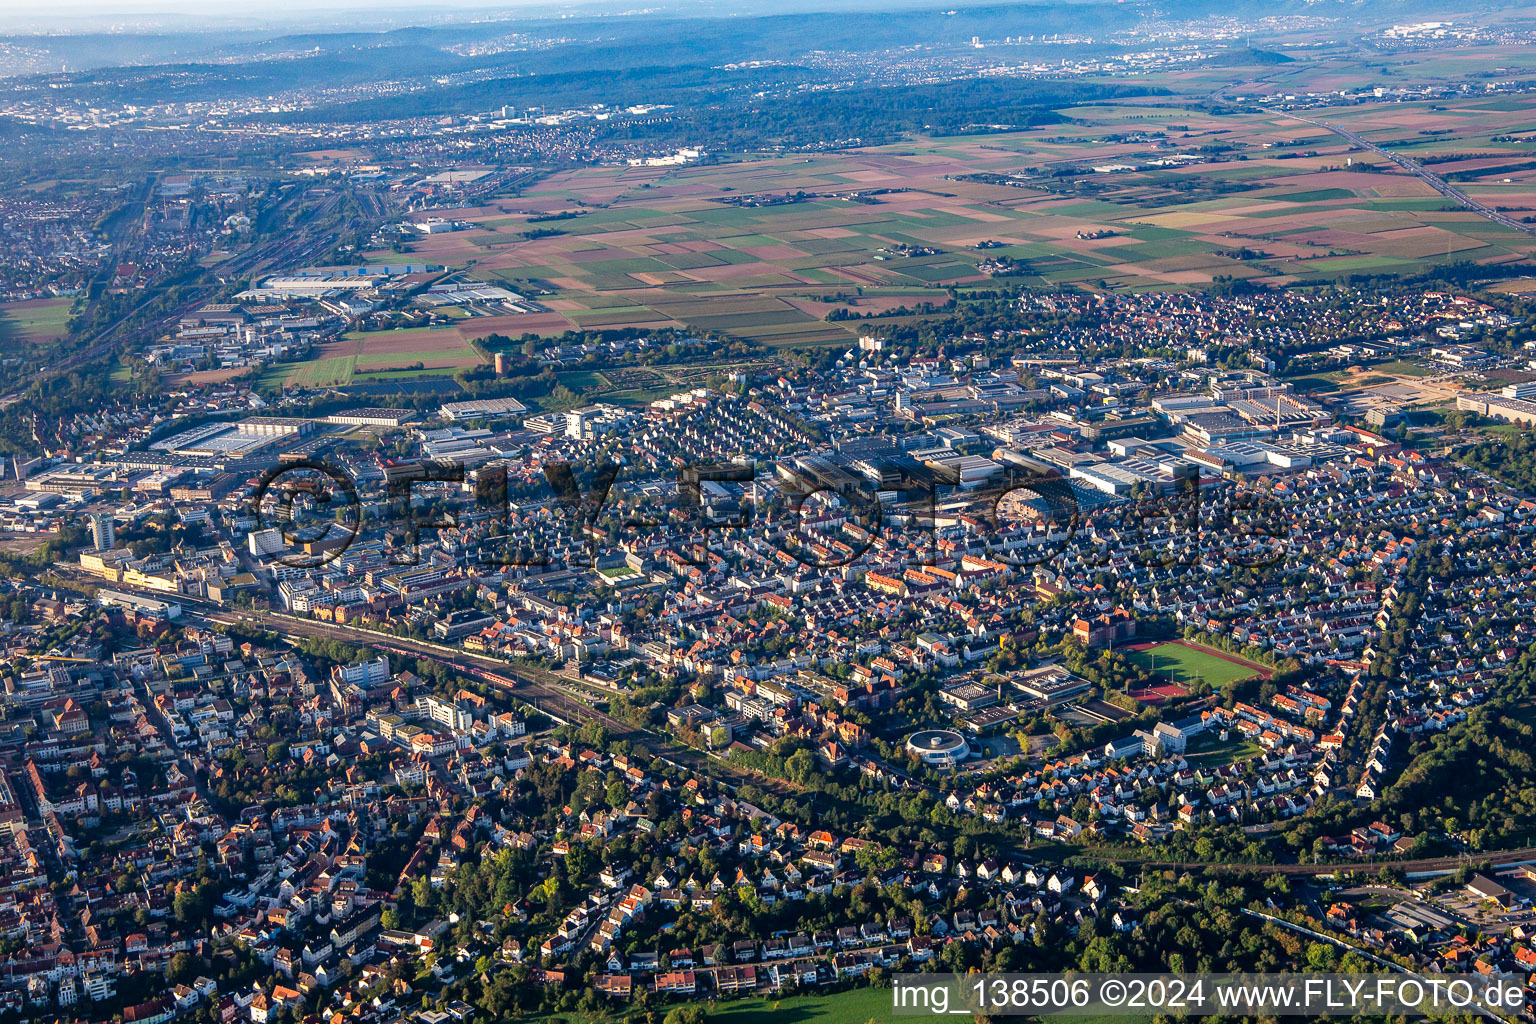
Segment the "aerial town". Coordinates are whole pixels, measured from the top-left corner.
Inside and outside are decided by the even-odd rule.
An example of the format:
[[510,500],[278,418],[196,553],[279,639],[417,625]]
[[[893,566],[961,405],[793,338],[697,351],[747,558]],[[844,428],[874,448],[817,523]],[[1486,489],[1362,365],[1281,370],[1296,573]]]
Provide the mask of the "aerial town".
[[[680,14],[447,21],[377,47],[342,27],[212,30],[179,42],[133,23],[122,55],[18,21],[0,47],[0,166],[0,816],[0,1022],[763,1024],[789,1011],[825,1024],[887,1020],[898,976],[1299,972],[1502,979],[1536,997],[1536,375],[1536,22],[1517,6],[1457,4],[1455,18],[1380,18],[1327,3],[1168,15],[1119,9],[1097,26],[1054,4],[1021,34],[1021,10],[804,17],[829,32],[826,48],[785,41],[761,11],[685,47]],[[1536,1020],[1527,1004],[1476,1011],[1489,1020]],[[629,51],[657,30],[655,66]]]

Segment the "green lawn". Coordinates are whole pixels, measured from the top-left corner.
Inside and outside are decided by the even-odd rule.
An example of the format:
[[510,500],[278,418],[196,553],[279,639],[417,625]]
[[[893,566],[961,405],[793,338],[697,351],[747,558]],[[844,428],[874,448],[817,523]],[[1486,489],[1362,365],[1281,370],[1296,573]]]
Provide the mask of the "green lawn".
[[[893,1012],[893,994],[890,988],[864,988],[832,994],[788,997],[783,999],[753,998],[718,1004],[709,1014],[709,1024],[847,1024],[891,1024],[903,1020],[919,1021],[923,1017],[897,1016]],[[1122,1024],[1139,1019],[1133,1016],[1110,1016],[1087,1014],[1053,1016],[1048,1019],[1063,1024]]]
[[602,375],[596,371],[583,370],[558,372],[556,375],[561,384],[579,393],[595,389],[610,387],[610,382]]
[[1223,743],[1218,740],[1215,734],[1208,733],[1198,738],[1185,752],[1186,760],[1196,766],[1208,768],[1217,768],[1253,758],[1263,752],[1257,744],[1245,739],[1240,735]]
[[1339,385],[1334,381],[1329,379],[1324,375],[1309,376],[1290,379],[1297,392],[1304,394],[1310,392],[1325,393],[1339,390]]
[[1401,376],[1430,376],[1437,372],[1419,364],[1405,361],[1395,361],[1377,365],[1373,368],[1383,372]]
[[1224,660],[1212,654],[1176,643],[1164,643],[1145,651],[1131,651],[1126,653],[1132,663],[1149,671],[1153,671],[1181,683],[1192,684],[1202,680],[1217,688],[1229,682],[1251,678],[1258,673],[1258,669]]
[[[894,1020],[891,989],[862,987],[837,993],[770,997],[750,997],[719,1002],[706,1007],[710,1024],[865,1024],[872,1020],[884,1024]],[[611,1012],[584,1013],[572,1011],[525,1019],[525,1024],[639,1024],[645,1020],[644,1012],[634,1008],[616,1005]],[[655,1017],[659,1020],[670,1005],[692,1005],[684,1002],[659,1006]]]
[[680,389],[675,385],[665,384],[659,387],[626,389],[604,393],[601,397],[603,402],[624,406],[642,406],[677,393]]
[[11,337],[30,343],[51,342],[65,335],[73,299],[59,298],[11,303],[0,307],[0,339]]
[[1528,429],[1521,425],[1512,423],[1493,423],[1470,428],[1472,431],[1481,434],[1490,434],[1511,438],[1521,436]]
[[759,998],[746,999],[720,1004],[710,1015],[710,1021],[731,1024],[864,1024],[871,1020],[883,1022],[893,1019],[891,989],[865,987],[828,995],[808,995],[781,999]]

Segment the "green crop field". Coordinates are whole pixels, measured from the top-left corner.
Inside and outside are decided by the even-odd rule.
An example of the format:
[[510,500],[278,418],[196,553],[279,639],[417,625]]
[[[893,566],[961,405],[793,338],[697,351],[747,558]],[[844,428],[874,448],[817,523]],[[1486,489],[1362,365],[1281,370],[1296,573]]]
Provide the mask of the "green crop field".
[[[1455,207],[1421,182],[1384,169],[1381,157],[1347,152],[1343,140],[1282,114],[1116,103],[1072,106],[1078,123],[1040,132],[911,138],[892,145],[810,155],[740,154],[720,162],[660,169],[576,168],[552,174],[508,198],[445,214],[476,223],[474,251],[443,250],[443,263],[473,259],[476,278],[535,283],[550,310],[496,325],[501,334],[653,328],[668,318],[696,331],[712,330],[775,346],[845,345],[860,327],[819,319],[840,305],[821,296],[855,291],[867,297],[923,286],[947,311],[880,318],[890,328],[952,313],[945,289],[988,291],[1001,283],[976,269],[983,258],[1008,256],[1025,264],[1006,283],[1125,292],[1197,289],[1237,277],[1266,288],[1325,282],[1356,274],[1410,275],[1460,259],[1496,266],[1536,256],[1536,239]],[[1336,112],[1334,121],[1386,146],[1451,156],[1522,131],[1528,121],[1501,96],[1467,96],[1451,107],[1414,103],[1367,103]],[[1128,118],[1154,125],[1175,119],[1181,138],[1221,138],[1222,152],[1191,154],[1187,161],[1147,163],[1145,141],[1105,139],[1105,129]],[[1522,157],[1513,149],[1499,162],[1456,179],[1471,195],[1487,195],[1519,217],[1536,212],[1532,189],[1518,181],[1506,186],[1501,165]],[[1042,173],[1042,168],[1122,163],[1129,169],[1077,177]],[[579,201],[580,215],[558,220],[559,235],[525,237],[552,215],[568,214]],[[1199,88],[1215,87],[1217,76],[1193,70]],[[932,251],[909,257],[890,251],[899,244]],[[1449,126],[1445,135],[1422,136],[1420,126]],[[1244,260],[1234,249],[1264,251],[1264,258]]]
[[345,384],[351,381],[358,358],[354,355],[348,355],[308,360],[303,362],[286,364],[277,364],[264,373],[259,383],[263,386],[282,386],[288,384],[311,386],[334,384]]
[[440,349],[423,349],[376,354],[364,352],[358,356],[361,363],[384,363],[394,367],[420,362],[430,362],[434,360],[473,357],[473,353],[465,349],[446,350]]

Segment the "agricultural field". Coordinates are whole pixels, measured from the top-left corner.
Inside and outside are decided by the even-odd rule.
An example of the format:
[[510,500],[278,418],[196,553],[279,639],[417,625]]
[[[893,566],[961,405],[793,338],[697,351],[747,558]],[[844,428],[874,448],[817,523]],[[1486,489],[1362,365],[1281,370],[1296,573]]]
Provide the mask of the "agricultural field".
[[22,301],[0,305],[0,343],[46,344],[56,341],[66,333],[72,300],[64,298]]
[[296,385],[308,387],[349,384],[355,380],[386,379],[407,376],[447,376],[459,369],[473,367],[487,361],[457,327],[444,328],[412,328],[373,332],[353,331],[324,346],[309,360],[274,365],[263,376],[261,384],[271,386]]
[[[1343,137],[1277,112],[1211,113],[1150,100],[1069,108],[1074,123],[1026,132],[921,139],[905,144],[813,155],[748,158],[677,168],[585,168],[556,172],[522,192],[444,214],[476,227],[413,241],[413,253],[533,295],[548,311],[465,321],[463,337],[592,329],[677,327],[724,332],[775,346],[847,345],[858,335],[859,319],[825,319],[835,310],[856,317],[951,304],[950,290],[990,287],[980,263],[1011,259],[1011,279],[1030,286],[1129,291],[1207,286],[1220,277],[1274,285],[1331,281],[1351,274],[1408,274],[1454,260],[1496,265],[1536,254],[1536,238],[1461,209],[1379,155],[1354,149]],[[1516,216],[1536,216],[1536,168],[1528,168],[1529,148],[1490,140],[1536,130],[1536,115],[1499,97],[1471,96],[1453,104],[1380,103],[1328,110],[1327,117],[1367,139],[1406,152]],[[1330,81],[1326,67],[1266,71],[1276,87],[1304,73]]]
[[1143,650],[1126,650],[1128,659],[1139,667],[1182,684],[1192,685],[1202,681],[1218,688],[1226,684],[1268,674],[1266,669],[1232,655],[1214,652],[1179,641],[1154,645]]

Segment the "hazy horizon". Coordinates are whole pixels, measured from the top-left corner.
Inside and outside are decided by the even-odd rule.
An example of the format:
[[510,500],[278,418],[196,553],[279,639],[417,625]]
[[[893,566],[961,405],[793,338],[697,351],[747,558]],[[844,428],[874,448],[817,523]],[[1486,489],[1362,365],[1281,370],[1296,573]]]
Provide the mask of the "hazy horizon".
[[[833,11],[844,9],[926,8],[943,6],[944,0],[793,0],[773,5],[712,0],[667,0],[657,3],[632,3],[627,0],[326,0],[318,5],[297,0],[271,0],[255,11],[248,5],[223,2],[210,4],[196,0],[66,0],[41,9],[31,1],[0,0],[0,33],[18,35],[132,33],[308,27],[321,30],[393,28],[518,17],[546,19],[654,15],[752,16],[793,11]],[[366,25],[355,25],[347,20],[362,11],[372,15]],[[969,7],[994,6],[1007,0],[992,0]]]

